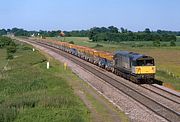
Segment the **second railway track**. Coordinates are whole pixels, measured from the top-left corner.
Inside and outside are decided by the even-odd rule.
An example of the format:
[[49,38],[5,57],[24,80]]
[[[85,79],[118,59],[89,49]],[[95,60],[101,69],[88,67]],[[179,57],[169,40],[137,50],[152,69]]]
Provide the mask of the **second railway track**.
[[76,57],[72,55],[58,49],[54,47],[50,46],[46,44],[28,40],[31,43],[33,43],[50,49],[55,52],[60,53],[60,55],[61,55],[77,64],[87,70],[100,78],[116,88],[125,94],[129,96],[138,102],[145,106],[152,111],[158,115],[169,121],[176,122],[180,121],[180,115],[179,111],[176,111],[171,109],[164,105],[160,103],[159,103],[151,98],[148,97],[137,90],[134,89],[127,85],[122,82],[120,82],[117,80],[104,73],[93,67],[92,67],[86,63],[82,61]]
[[175,103],[180,104],[180,96],[176,94],[173,94],[173,93],[166,90],[162,89],[158,87],[153,84],[149,85],[148,83],[148,85],[147,84],[143,85],[140,86],[154,93],[167,99]]

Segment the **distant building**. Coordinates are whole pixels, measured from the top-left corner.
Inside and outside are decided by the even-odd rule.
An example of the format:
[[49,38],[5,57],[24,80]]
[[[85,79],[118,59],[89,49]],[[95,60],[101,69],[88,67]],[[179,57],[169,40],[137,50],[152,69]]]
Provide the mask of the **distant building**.
[[34,32],[31,36],[31,37],[35,37],[35,36]]
[[65,34],[62,30],[60,33],[61,38],[62,37],[66,36],[65,35]]

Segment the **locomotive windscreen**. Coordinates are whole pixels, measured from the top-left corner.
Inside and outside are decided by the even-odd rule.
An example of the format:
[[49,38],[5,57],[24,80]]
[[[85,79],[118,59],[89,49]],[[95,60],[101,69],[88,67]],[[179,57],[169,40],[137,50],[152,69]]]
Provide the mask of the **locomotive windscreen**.
[[154,59],[146,59],[144,60],[137,60],[137,66],[154,66]]

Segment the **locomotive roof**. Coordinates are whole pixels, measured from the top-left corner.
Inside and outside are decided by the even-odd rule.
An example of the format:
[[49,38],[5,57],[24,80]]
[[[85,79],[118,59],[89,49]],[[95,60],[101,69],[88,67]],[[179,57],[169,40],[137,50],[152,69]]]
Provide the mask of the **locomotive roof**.
[[132,52],[124,51],[117,51],[117,53],[116,51],[114,55],[121,55],[129,57],[133,60],[142,59],[140,58],[144,59],[142,58],[147,58],[152,59],[152,57],[141,54],[136,53]]

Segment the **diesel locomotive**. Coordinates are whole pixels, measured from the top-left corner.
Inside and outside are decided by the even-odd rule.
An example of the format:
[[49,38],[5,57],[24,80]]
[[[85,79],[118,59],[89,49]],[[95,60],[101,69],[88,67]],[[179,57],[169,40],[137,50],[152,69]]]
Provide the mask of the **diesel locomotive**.
[[113,58],[114,62],[114,73],[132,81],[137,82],[135,83],[144,82],[152,82],[155,77],[156,68],[155,66],[154,59],[152,57],[136,53],[125,51],[118,51],[114,54]]
[[114,73],[115,74],[131,81],[138,83],[152,83],[155,77],[156,70],[154,58],[153,58],[149,56],[131,52],[125,51],[118,51],[114,53],[110,53],[102,51],[100,51],[90,48],[73,44],[69,44],[68,42],[63,42],[52,40],[48,40],[44,39],[42,40],[38,40],[39,43],[44,43],[47,45],[52,46],[69,53],[91,63],[92,63],[107,70]]

